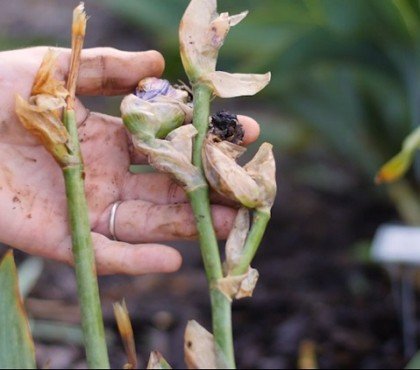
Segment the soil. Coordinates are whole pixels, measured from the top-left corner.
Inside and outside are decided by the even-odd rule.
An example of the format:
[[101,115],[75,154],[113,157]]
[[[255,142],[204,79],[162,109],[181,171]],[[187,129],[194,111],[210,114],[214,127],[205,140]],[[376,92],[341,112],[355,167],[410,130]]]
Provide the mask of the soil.
[[[392,209],[363,195],[362,189],[338,195],[328,194],[303,186],[296,186],[283,179],[270,227],[253,266],[259,270],[261,276],[253,298],[235,302],[233,308],[233,322],[237,360],[239,368],[296,368],[304,348],[315,348],[309,351],[310,362],[316,361],[320,368],[401,368],[406,362],[403,356],[401,328],[391,295],[389,278],[381,267],[354,257],[354,243],[371,236],[382,219],[395,217]],[[195,319],[210,329],[210,315],[206,281],[202,270],[199,252],[196,243],[177,244],[184,257],[184,266],[176,274],[135,277],[113,276],[100,279],[106,325],[112,337],[110,349],[112,366],[119,369],[124,362],[125,357],[112,314],[112,303],[124,298],[129,309],[135,332],[140,366],[145,367],[150,350],[159,350],[174,368],[183,368],[183,333],[187,320]],[[29,313],[36,319],[52,319],[73,323],[78,322],[76,289],[72,269],[54,262],[47,262],[43,275],[30,296],[27,304]],[[40,366],[80,368],[84,366],[82,346],[61,341],[52,343],[45,339],[37,341],[37,355]],[[51,301],[62,304],[60,310],[51,306]],[[18,254],[18,260],[25,256]]]

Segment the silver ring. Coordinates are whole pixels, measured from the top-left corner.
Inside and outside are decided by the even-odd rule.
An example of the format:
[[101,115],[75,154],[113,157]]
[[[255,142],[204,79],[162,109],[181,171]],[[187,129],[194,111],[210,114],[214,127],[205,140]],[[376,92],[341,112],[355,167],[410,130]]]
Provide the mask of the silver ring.
[[117,238],[115,232],[115,226],[116,214],[118,206],[122,203],[121,201],[117,201],[112,205],[109,222],[109,230],[113,240],[117,240]]

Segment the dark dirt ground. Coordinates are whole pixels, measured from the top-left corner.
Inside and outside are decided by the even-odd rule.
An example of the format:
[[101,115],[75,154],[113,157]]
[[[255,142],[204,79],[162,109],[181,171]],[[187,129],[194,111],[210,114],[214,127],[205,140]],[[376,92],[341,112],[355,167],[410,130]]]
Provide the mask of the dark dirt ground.
[[[269,229],[254,264],[260,273],[260,280],[253,298],[235,302],[233,313],[237,359],[239,368],[293,368],[297,366],[299,349],[304,341],[311,341],[315,347],[315,355],[320,368],[401,368],[404,364],[400,324],[393,304],[388,276],[380,267],[354,257],[354,243],[371,238],[380,223],[397,218],[394,211],[381,200],[371,196],[363,184],[356,184],[329,194],[294,182],[291,168],[299,168],[307,158],[292,158],[282,155],[279,163],[279,193]],[[180,245],[185,261],[180,273],[164,276],[126,277],[120,276],[102,277],[100,281],[106,326],[113,336],[109,346],[113,368],[120,368],[125,360],[122,345],[117,336],[112,311],[112,303],[125,298],[134,326],[141,367],[145,367],[150,350],[159,350],[175,368],[183,368],[183,331],[188,320],[195,319],[208,328],[210,316],[207,288],[197,245],[191,243]],[[67,37],[70,10],[75,2],[62,2],[31,0],[31,13],[22,11],[29,1],[16,0],[3,7],[0,16],[1,28],[16,38],[39,34],[41,40]],[[70,323],[78,323],[77,299],[74,275],[69,267],[47,261],[41,278],[30,295],[26,306],[33,319],[53,319]],[[138,43],[138,35],[99,6],[91,3],[91,10],[95,15],[90,22],[92,31],[86,45],[109,45],[128,50],[136,50],[154,45]],[[38,339],[36,344],[39,367],[56,368],[83,368],[85,364],[82,347],[76,344]],[[18,251],[16,260],[21,261],[27,257]],[[63,6],[69,16],[63,19]],[[97,102],[93,99],[88,101],[90,107]],[[48,19],[42,18],[36,15],[44,14]]]
[[[235,302],[233,313],[236,352],[239,368],[293,368],[297,366],[299,349],[304,342],[309,340],[315,347],[315,356],[320,368],[401,368],[404,363],[400,324],[393,304],[388,276],[380,267],[354,258],[354,248],[350,247],[354,242],[372,235],[382,216],[394,217],[393,211],[363,195],[363,189],[354,189],[351,193],[338,195],[326,194],[307,187],[289,183],[286,177],[281,179],[279,192],[272,222],[254,264],[261,276],[253,298]],[[112,311],[112,303],[125,298],[133,322],[141,367],[145,366],[150,350],[159,350],[175,368],[183,368],[183,331],[188,320],[194,319],[210,328],[210,315],[206,284],[197,247],[194,243],[178,244],[185,258],[183,268],[177,274],[136,277],[113,276],[100,278],[106,326],[114,335],[110,349],[112,366],[118,369],[125,361],[122,345],[118,338]],[[72,270],[66,266],[48,261],[46,267],[27,304],[30,315],[35,318],[63,320],[70,323],[78,323],[76,289]],[[82,348],[76,345],[38,340],[37,353],[40,366],[80,368],[84,366]],[[64,303],[64,308],[50,307],[51,301]]]

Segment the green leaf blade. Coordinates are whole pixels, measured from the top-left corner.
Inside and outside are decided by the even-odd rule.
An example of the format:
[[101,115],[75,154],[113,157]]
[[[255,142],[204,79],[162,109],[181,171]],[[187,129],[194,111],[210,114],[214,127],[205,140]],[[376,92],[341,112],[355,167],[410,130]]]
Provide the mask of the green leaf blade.
[[12,368],[31,369],[36,369],[34,344],[29,327],[29,323],[26,314],[19,292],[17,272],[12,251],[9,251],[0,263],[0,369]]

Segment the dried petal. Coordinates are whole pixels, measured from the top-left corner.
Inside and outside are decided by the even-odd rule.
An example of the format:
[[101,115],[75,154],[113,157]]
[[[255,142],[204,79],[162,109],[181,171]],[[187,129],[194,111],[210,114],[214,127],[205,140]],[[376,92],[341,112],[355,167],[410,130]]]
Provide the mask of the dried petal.
[[[206,184],[199,171],[191,162],[191,149],[188,154],[185,149],[191,148],[191,139],[196,133],[195,128],[191,125],[186,125],[174,130],[168,138],[176,142],[173,143],[171,141],[152,138],[148,140],[143,140],[137,137],[133,136],[133,143],[136,149],[148,156],[149,163],[159,171],[171,174],[179,182],[185,187],[186,191],[191,191]],[[184,150],[177,150],[184,144]]]
[[226,72],[217,71],[206,74],[202,79],[211,85],[214,91],[214,94],[222,98],[229,98],[243,96],[249,96],[254,95],[267,86],[271,78],[271,73],[269,72],[265,74],[231,74]]
[[275,163],[271,144],[263,143],[255,156],[246,166],[242,167],[234,161],[247,149],[226,141],[219,142],[215,141],[212,135],[208,135],[203,146],[203,164],[206,177],[213,189],[230,199],[234,200],[249,208],[266,208],[270,209],[274,201],[276,192],[275,171]]
[[73,13],[72,32],[73,35],[78,36],[84,36],[86,32],[86,28],[87,18],[86,14],[84,10],[84,3],[82,2],[74,9]]
[[[30,104],[36,102],[36,98],[40,98],[40,96],[36,97],[28,102],[18,95],[16,95],[15,110],[22,124],[26,129],[39,138],[44,146],[54,157],[60,164],[69,164],[71,160],[68,149],[69,134],[58,117],[54,108],[60,106],[55,98],[48,100],[48,96],[43,96],[41,106],[36,105],[36,103]],[[54,109],[49,109],[48,106],[52,107]]]
[[171,367],[168,363],[159,352],[155,351],[151,352],[147,367],[147,369],[153,369],[157,370],[164,369],[171,369]]
[[238,24],[246,15],[246,12],[230,17],[227,13],[217,14],[217,0],[191,0],[189,5],[186,10],[180,24],[179,32],[181,56],[182,61],[187,74],[192,82],[197,80],[209,73],[215,71],[218,53],[231,26]]
[[122,303],[116,303],[113,305],[115,318],[116,318],[118,329],[122,339],[124,346],[125,351],[127,356],[128,362],[124,367],[126,369],[133,369],[137,368],[137,358],[134,338],[133,331],[129,315],[125,301],[122,301]]
[[375,179],[376,183],[391,182],[395,181],[400,178],[407,172],[413,161],[416,150],[420,149],[420,127],[418,127],[405,139],[402,146],[402,150],[384,165],[382,167],[378,173]]
[[233,276],[229,275],[225,277],[218,280],[217,284],[217,288],[230,300],[233,298],[239,299],[252,296],[254,290],[259,277],[259,274],[257,270],[250,267],[246,274]]
[[68,96],[68,92],[65,87],[63,82],[58,80],[54,77],[56,69],[56,61],[59,54],[51,49],[49,49],[44,57],[40,67],[35,78],[31,93],[32,96],[36,95],[45,94],[49,95],[56,98],[61,98],[64,100]]
[[244,166],[245,171],[250,175],[259,186],[263,197],[261,206],[258,208],[266,208],[271,209],[272,205],[273,205],[277,189],[276,182],[276,174],[275,161],[271,144],[265,142],[260,147],[253,159]]
[[235,159],[246,150],[239,146],[225,141],[219,142],[215,142],[209,137],[207,137],[203,146],[203,165],[206,177],[212,188],[222,195],[238,202],[249,208],[254,208],[260,204],[260,193],[259,188],[255,181],[249,176],[243,168],[236,163]]
[[238,263],[242,255],[244,245],[249,231],[250,223],[250,219],[249,212],[247,208],[241,207],[235,219],[234,225],[232,229],[229,234],[225,247],[226,253],[226,263],[227,275]]
[[217,369],[217,358],[213,336],[211,333],[210,333],[194,320],[188,322],[185,333],[184,340],[184,350],[186,363],[189,369]]

